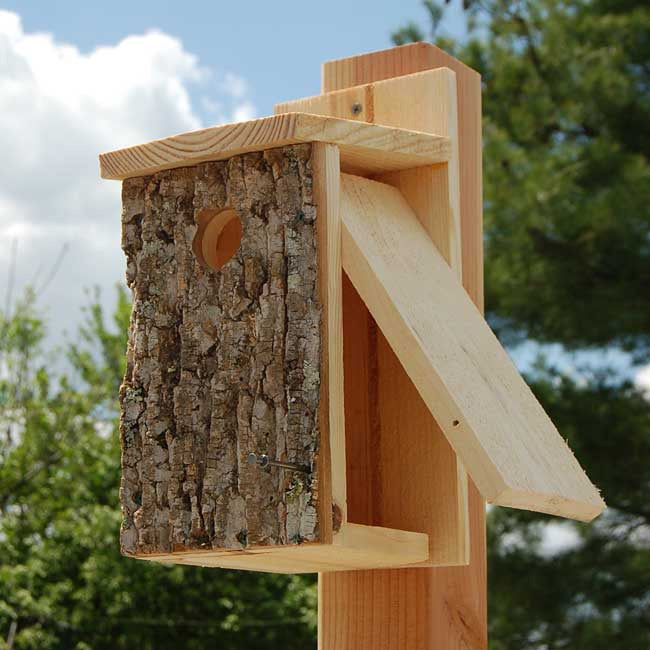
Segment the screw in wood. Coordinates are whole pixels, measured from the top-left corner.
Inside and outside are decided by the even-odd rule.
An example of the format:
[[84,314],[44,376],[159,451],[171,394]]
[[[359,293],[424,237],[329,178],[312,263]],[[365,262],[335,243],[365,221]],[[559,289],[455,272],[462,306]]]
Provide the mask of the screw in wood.
[[354,102],[351,108],[351,111],[353,115],[357,115],[361,113],[363,109],[363,107],[361,103],[357,102]]
[[251,451],[248,456],[248,465],[258,465],[262,468],[271,467],[277,467],[288,470],[302,473],[311,474],[311,469],[305,466],[283,461],[273,460],[271,459],[265,454],[258,455]]

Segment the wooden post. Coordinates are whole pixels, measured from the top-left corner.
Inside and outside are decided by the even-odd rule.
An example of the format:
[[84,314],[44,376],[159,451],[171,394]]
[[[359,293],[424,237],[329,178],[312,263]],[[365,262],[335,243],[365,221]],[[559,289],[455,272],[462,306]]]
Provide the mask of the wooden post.
[[[469,485],[470,562],[468,566],[453,567],[358,571],[321,574],[319,578],[319,646],[320,650],[371,649],[398,650],[481,650],[487,647],[487,612],[485,502],[470,480]],[[456,73],[458,104],[458,134],[460,169],[460,212],[463,285],[477,306],[483,309],[483,253],[482,232],[481,97],[480,78],[477,73],[434,46],[420,43],[326,63],[323,68],[323,93],[440,67],[448,67]],[[355,314],[354,325],[359,343],[366,342],[369,357],[361,372],[368,372],[376,362],[377,332],[370,314],[348,283],[344,283],[344,303],[349,314]],[[366,403],[353,405],[360,412],[373,412],[372,398],[366,394]],[[363,494],[367,486],[348,487],[348,493]],[[418,421],[402,422],[402,426],[418,425]]]

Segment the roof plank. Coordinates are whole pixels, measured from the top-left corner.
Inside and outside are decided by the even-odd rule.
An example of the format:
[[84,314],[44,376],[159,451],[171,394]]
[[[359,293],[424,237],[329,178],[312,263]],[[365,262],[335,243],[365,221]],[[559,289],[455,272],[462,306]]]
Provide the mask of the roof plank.
[[206,161],[225,159],[239,154],[284,146],[301,142],[326,142],[339,145],[342,170],[355,173],[376,173],[403,169],[447,161],[452,150],[449,137],[343,119],[302,113],[286,113],[243,122],[212,127],[173,136],[126,148],[99,154],[101,178],[121,180],[153,173],[161,170],[193,165]]

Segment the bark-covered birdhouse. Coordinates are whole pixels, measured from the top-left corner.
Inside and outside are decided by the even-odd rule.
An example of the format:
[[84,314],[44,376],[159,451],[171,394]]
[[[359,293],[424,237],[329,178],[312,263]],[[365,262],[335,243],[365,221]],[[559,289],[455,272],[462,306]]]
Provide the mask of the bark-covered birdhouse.
[[122,458],[122,551],[128,555],[158,561],[283,572],[325,571],[383,567],[453,565],[468,562],[467,471],[488,502],[589,520],[605,505],[460,284],[461,262],[456,84],[452,70],[439,68],[280,105],[275,116],[187,133],[101,155],[102,177],[123,180],[122,242],[133,301],[126,376],[120,393]]

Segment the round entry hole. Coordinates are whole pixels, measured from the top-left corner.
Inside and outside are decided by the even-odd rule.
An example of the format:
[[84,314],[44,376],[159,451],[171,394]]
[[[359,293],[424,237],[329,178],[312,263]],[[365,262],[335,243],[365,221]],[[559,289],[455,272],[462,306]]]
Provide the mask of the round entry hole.
[[240,247],[242,235],[242,224],[236,210],[229,208],[219,210],[213,209],[203,209],[198,213],[197,218],[198,229],[193,242],[193,252],[202,264],[214,270],[220,270],[235,254]]

